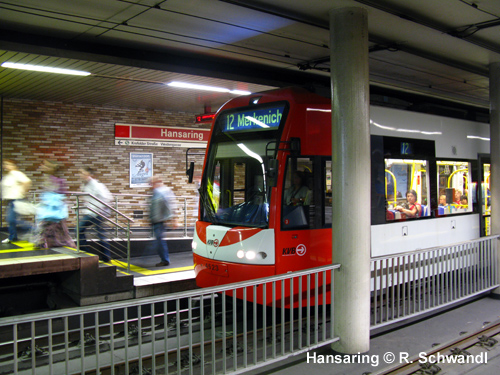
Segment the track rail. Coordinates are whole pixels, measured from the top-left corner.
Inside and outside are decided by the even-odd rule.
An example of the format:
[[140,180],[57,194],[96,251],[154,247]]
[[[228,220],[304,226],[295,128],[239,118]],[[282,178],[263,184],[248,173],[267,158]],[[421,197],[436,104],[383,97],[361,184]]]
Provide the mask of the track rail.
[[500,321],[489,323],[482,329],[471,334],[465,334],[459,338],[451,342],[434,347],[429,351],[420,353],[399,364],[386,369],[378,373],[380,375],[400,375],[423,374],[427,375],[468,373],[475,368],[483,366],[495,358],[500,357]]

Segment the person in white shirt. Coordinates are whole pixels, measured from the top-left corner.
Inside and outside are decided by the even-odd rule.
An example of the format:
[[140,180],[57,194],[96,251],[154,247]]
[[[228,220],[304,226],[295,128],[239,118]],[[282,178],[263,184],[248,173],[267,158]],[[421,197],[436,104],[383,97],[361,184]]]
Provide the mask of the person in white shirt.
[[[7,201],[7,213],[6,217],[8,224],[9,235],[7,239],[3,240],[2,243],[9,243],[18,240],[17,229],[20,223],[17,214],[14,209],[14,201],[24,199],[31,185],[31,181],[23,172],[19,171],[15,163],[11,160],[4,160],[2,164],[3,169],[6,173],[1,181],[2,193],[2,199]],[[24,224],[25,229],[29,230],[29,226]]]
[[84,167],[79,170],[81,179],[83,183],[81,189],[84,192],[90,194],[83,197],[86,203],[85,205],[92,209],[85,209],[80,212],[84,215],[80,220],[79,225],[79,232],[80,248],[87,246],[85,232],[89,227],[94,226],[98,235],[102,248],[103,255],[102,256],[103,261],[107,262],[111,260],[110,247],[105,235],[103,225],[105,221],[104,216],[109,216],[109,210],[105,205],[93,198],[94,197],[107,204],[111,202],[112,197],[111,194],[104,184],[93,178],[94,172],[92,168]]

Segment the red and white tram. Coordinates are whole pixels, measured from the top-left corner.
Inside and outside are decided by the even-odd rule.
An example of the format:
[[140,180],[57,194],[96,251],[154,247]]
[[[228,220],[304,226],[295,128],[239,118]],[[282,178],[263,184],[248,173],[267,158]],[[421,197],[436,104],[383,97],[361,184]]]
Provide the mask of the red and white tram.
[[[335,192],[335,183],[332,179],[331,146],[331,99],[298,88],[287,88],[238,97],[225,103],[215,116],[207,150],[200,189],[200,211],[194,234],[193,249],[197,286],[205,287],[242,281],[325,265],[332,263],[332,196]],[[469,240],[479,237],[485,222],[482,217],[489,213],[488,183],[489,165],[478,165],[478,155],[489,155],[488,124],[372,106],[370,112],[371,121],[372,181],[370,202],[366,202],[366,214],[371,216],[372,258]],[[418,217],[410,217],[404,209],[407,191],[414,191],[419,209]]]

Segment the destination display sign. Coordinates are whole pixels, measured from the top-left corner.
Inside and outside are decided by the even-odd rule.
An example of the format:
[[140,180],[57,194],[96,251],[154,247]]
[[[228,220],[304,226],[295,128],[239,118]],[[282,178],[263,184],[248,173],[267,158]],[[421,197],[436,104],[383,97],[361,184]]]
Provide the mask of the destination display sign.
[[278,106],[259,109],[248,109],[243,111],[229,112],[226,114],[222,114],[219,118],[219,123],[223,133],[233,132],[247,130],[269,130],[278,128],[282,120],[285,104],[283,104]]

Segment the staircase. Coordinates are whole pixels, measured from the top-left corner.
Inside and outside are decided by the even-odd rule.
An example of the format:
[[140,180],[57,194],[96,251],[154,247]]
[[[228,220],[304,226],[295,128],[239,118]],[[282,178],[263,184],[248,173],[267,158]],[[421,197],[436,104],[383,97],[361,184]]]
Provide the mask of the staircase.
[[[79,305],[82,306],[134,298],[134,291],[133,276],[119,272],[115,266],[100,262],[98,256],[79,252],[80,268],[75,271],[63,273],[60,277],[60,290],[70,297],[74,301]],[[58,248],[53,250],[62,252],[71,250],[63,248]]]

